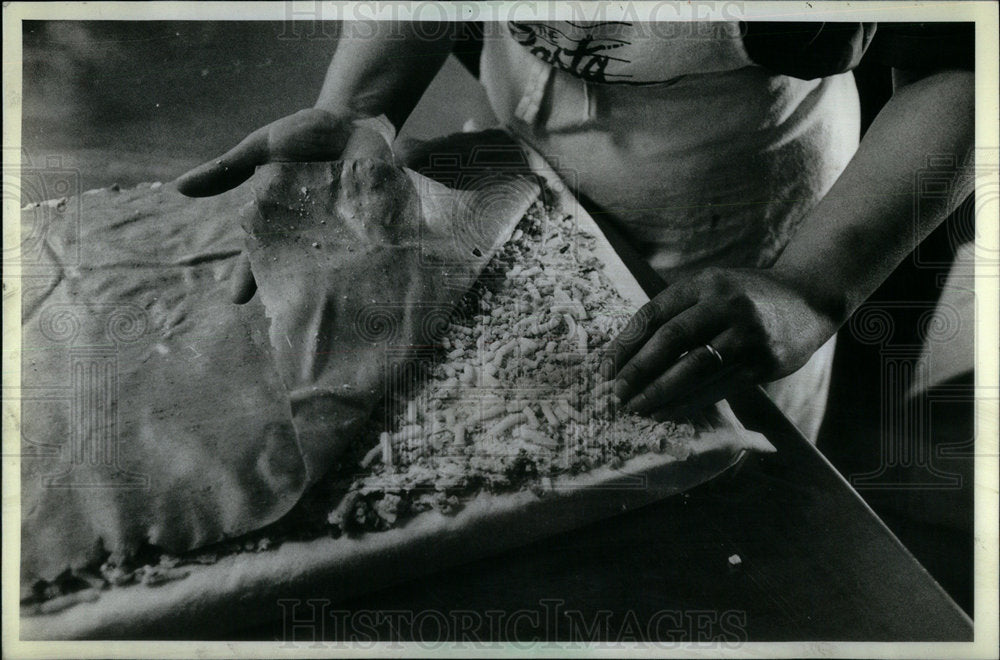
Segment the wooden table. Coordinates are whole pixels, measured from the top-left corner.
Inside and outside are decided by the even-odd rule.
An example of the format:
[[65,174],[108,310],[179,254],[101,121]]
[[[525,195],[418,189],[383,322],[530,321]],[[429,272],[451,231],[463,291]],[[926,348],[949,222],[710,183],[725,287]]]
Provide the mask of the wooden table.
[[[318,587],[313,602],[276,603],[274,624],[241,632],[236,637],[304,643],[317,639],[367,641],[375,640],[540,641],[654,640],[664,650],[681,641],[706,643],[706,648],[737,645],[745,641],[971,641],[973,624],[822,455],[793,426],[761,389],[754,389],[729,400],[746,427],[764,433],[779,450],[776,454],[753,456],[731,474],[689,492],[603,522],[494,557],[470,563],[347,601],[338,601]],[[601,227],[650,296],[664,285],[608,227]],[[234,639],[233,631],[220,631],[219,638]]]

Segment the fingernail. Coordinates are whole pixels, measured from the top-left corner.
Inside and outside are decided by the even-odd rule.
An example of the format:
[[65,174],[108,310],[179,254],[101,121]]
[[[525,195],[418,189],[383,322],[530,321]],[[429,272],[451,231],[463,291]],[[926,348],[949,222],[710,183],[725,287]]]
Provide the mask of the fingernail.
[[658,422],[662,422],[666,421],[670,419],[674,416],[672,409],[661,409],[653,414],[651,416],[654,421]]
[[623,379],[619,379],[615,381],[613,391],[614,395],[621,401],[626,401],[629,387],[627,383]]
[[644,394],[640,393],[630,400],[627,405],[628,409],[638,414],[642,414],[648,406],[649,403],[647,398]]
[[603,359],[599,367],[599,375],[605,380],[610,380],[614,376],[613,369],[613,362],[609,359]]

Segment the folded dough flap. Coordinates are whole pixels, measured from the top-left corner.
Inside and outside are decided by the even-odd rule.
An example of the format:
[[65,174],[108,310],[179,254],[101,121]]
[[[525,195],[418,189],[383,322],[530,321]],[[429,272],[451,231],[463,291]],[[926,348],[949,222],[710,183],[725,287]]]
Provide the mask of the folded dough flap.
[[358,432],[378,402],[406,383],[398,374],[439,341],[455,308],[540,192],[538,184],[524,176],[501,172],[477,177],[476,184],[461,190],[384,161],[357,160],[319,163],[278,163],[258,168],[254,181],[255,204],[243,215],[251,264],[270,325],[269,335],[280,374],[289,394],[293,419],[310,480],[316,480]]

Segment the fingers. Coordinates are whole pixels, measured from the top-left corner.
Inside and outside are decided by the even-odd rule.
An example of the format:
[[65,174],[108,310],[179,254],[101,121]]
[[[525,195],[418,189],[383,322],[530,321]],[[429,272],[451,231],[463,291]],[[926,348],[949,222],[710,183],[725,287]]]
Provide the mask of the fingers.
[[667,404],[650,415],[655,421],[689,418],[705,412],[709,407],[722,400],[739,390],[754,384],[750,371],[737,367],[722,370],[715,375],[707,378],[696,387],[690,390],[681,398]]
[[676,285],[667,289],[645,305],[633,316],[622,330],[608,346],[608,355],[601,364],[600,375],[606,379],[613,378],[649,340],[660,328],[663,324],[697,302],[697,298],[688,286]]
[[363,126],[358,126],[347,140],[339,157],[345,160],[360,159],[370,159],[383,160],[390,163],[394,162],[393,150],[383,134]]
[[716,352],[703,345],[691,349],[653,380],[628,402],[628,408],[640,414],[653,414],[658,419],[675,416],[682,412],[691,412],[710,405],[723,398],[735,387],[742,385],[750,378],[749,371],[738,361],[724,362],[726,355],[739,356],[739,347],[734,330],[729,329],[707,342]]
[[723,316],[716,307],[705,305],[696,305],[683,311],[659,326],[649,338],[618,371],[614,391],[619,400],[625,402],[640,392],[660,374],[678,360],[682,354],[715,335],[723,326]]
[[394,128],[384,117],[359,119],[348,121],[324,110],[313,108],[299,111],[273,123],[268,127],[267,160],[273,162],[313,162],[358,159],[374,159],[392,162],[393,158],[391,146]]
[[219,194],[237,186],[252,176],[256,167],[269,162],[306,162],[335,160],[343,158],[372,158],[393,162],[391,144],[393,133],[391,125],[383,118],[370,118],[347,122],[328,112],[316,107],[299,111],[256,130],[231,150],[219,158],[197,167],[178,178],[177,187],[182,194],[197,197]]
[[255,293],[257,288],[256,282],[250,266],[250,262],[246,253],[241,253],[230,277],[230,296],[233,303],[238,304],[244,304],[250,301]]
[[428,160],[425,156],[424,151],[424,146],[428,142],[409,137],[402,137],[393,144],[393,149],[396,161],[406,167],[418,172],[429,165]]
[[176,180],[178,191],[190,197],[203,197],[222,193],[237,186],[252,176],[256,167],[266,161],[268,156],[267,139],[267,126],[253,132],[235,147],[222,156],[199,166],[182,175]]

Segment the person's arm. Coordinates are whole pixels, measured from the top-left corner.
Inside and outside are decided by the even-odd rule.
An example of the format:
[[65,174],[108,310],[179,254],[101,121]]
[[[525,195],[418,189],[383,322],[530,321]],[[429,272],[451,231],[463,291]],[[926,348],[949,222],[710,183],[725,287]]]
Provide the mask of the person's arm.
[[974,143],[973,73],[959,70],[944,70],[922,75],[899,75],[900,85],[867,132],[857,152],[830,191],[806,217],[772,269],[711,269],[669,287],[638,312],[614,342],[602,370],[604,377],[616,377],[615,394],[635,411],[665,418],[711,404],[738,387],[775,380],[796,370],[845,323],[853,311],[881,284],[906,255],[972,191],[973,177],[956,172],[951,200],[919,205],[919,215],[915,215],[916,175],[930,155],[949,154],[964,163]]
[[972,192],[973,180],[970,171],[955,170],[951,197],[928,199],[915,207],[916,173],[926,166],[928,156],[948,155],[965,164],[974,143],[974,73],[952,70],[925,75],[895,70],[895,93],[871,125],[851,162],[822,201],[809,213],[773,267],[783,278],[797,282],[814,296],[815,305],[841,324],[864,302],[910,252]]
[[427,22],[399,22],[376,21],[344,23],[339,42],[315,106],[338,116],[357,118],[386,116],[398,131],[452,50],[454,37],[453,25]]

